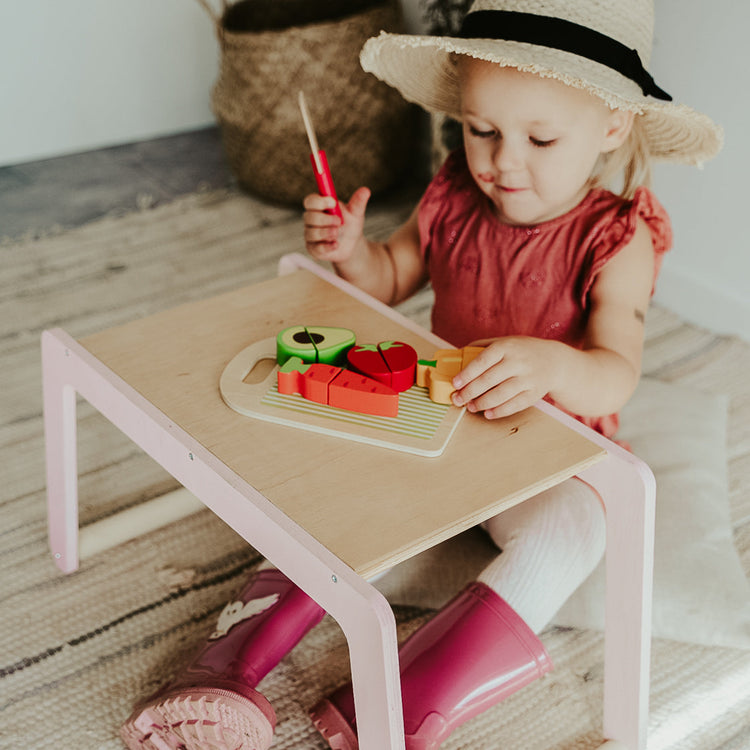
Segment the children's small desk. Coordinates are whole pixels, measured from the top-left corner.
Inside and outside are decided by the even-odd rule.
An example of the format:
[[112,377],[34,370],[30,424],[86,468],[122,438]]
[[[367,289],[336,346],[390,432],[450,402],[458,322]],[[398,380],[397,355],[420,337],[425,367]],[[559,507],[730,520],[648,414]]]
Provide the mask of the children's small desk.
[[355,331],[361,343],[395,339],[411,344],[423,358],[445,343],[300,255],[284,256],[278,278],[164,312],[75,341],[60,328],[43,332],[42,345],[50,546],[58,566],[67,573],[79,566],[76,449],[76,394],[81,395],[332,615],[342,628],[349,645],[361,750],[400,749],[404,747],[395,620],[387,600],[364,580],[576,474],[600,490],[607,507],[607,579],[603,747],[643,750],[646,740],[654,499],[653,477],[643,462],[543,403],[505,420],[491,421],[465,413],[441,457],[424,457],[260,421],[235,413],[222,401],[218,386],[222,371],[239,350],[292,325],[344,326]]

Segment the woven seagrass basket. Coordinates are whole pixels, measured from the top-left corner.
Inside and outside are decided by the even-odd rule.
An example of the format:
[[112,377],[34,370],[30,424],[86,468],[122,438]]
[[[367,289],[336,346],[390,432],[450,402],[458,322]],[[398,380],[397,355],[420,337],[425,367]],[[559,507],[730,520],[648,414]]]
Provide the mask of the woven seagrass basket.
[[346,200],[359,185],[367,185],[375,194],[395,184],[412,162],[416,129],[415,107],[404,102],[397,92],[361,69],[358,55],[365,41],[382,30],[401,31],[401,18],[396,0],[241,0],[231,5],[224,0],[221,14],[214,12],[209,0],[199,0],[214,19],[221,52],[220,72],[212,92],[212,107],[218,121],[229,166],[243,189],[273,201],[296,203],[316,188],[309,157],[310,151],[298,105],[298,91],[304,91],[321,149],[325,149],[339,199]]

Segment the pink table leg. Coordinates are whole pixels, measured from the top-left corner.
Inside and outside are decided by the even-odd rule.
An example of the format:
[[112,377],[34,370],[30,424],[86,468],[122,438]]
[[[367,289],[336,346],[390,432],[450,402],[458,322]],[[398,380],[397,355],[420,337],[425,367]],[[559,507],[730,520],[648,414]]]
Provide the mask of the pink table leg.
[[50,337],[43,333],[42,346],[43,400],[47,480],[48,524],[49,544],[57,565],[63,572],[70,573],[78,568],[78,504],[77,481],[76,404],[76,392],[70,384],[71,352],[63,345],[59,345]]
[[361,748],[365,750],[404,749],[395,619],[384,597],[244,481],[65,333],[58,329],[42,333],[44,402],[47,449],[49,525],[50,544],[58,566],[67,573],[76,569],[78,532],[75,402],[76,392],[80,394],[246,540],[322,606],[341,626],[349,645]]
[[620,744],[609,743],[605,747],[621,747],[625,750],[645,750],[647,738],[650,655],[652,586],[655,509],[655,480],[648,466],[632,454],[588,429],[546,404],[539,404],[541,408],[605,447],[609,454],[608,459],[584,471],[580,477],[596,488],[605,502],[607,537],[606,558],[604,707],[603,732],[606,739]]

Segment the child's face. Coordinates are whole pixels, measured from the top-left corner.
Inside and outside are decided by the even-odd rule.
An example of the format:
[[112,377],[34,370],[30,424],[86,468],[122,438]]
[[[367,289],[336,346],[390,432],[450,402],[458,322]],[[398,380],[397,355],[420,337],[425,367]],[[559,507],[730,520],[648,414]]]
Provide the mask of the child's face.
[[589,179],[600,154],[620,146],[629,132],[632,117],[629,113],[611,110],[597,97],[554,80],[462,56],[457,64],[461,84],[464,139],[469,169],[477,185],[491,199],[502,222],[515,225],[536,224],[566,213],[581,201],[589,189]]

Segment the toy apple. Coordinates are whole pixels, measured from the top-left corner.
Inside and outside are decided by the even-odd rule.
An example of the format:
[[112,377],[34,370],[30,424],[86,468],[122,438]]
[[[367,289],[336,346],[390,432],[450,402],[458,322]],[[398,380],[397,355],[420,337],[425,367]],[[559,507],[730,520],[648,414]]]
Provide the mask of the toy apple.
[[397,392],[407,391],[414,384],[418,357],[414,348],[405,343],[397,341],[385,341],[377,344],[355,345],[347,351],[347,361],[350,368],[388,386]]

